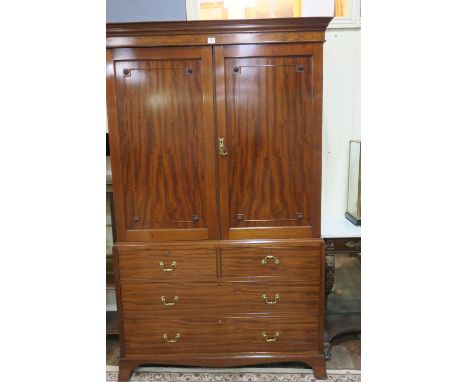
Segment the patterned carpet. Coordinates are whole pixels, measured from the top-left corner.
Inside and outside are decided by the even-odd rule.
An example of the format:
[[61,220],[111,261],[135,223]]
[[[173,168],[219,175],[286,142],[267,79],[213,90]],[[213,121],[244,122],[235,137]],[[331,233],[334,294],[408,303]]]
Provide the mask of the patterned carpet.
[[[137,369],[132,375],[130,382],[144,381],[147,382],[309,382],[320,381],[315,379],[311,370],[304,368],[247,368],[225,369],[179,368],[145,367]],[[361,375],[359,370],[327,370],[328,376],[327,382],[361,382]],[[117,381],[118,371],[118,367],[107,365],[106,382],[113,382]]]

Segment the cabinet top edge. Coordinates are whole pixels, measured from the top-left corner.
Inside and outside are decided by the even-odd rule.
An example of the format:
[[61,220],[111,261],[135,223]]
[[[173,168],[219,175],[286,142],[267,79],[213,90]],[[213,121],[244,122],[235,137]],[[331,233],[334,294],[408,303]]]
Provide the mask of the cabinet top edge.
[[116,23],[106,23],[106,37],[124,37],[141,36],[164,35],[186,35],[204,33],[232,33],[247,32],[251,33],[256,32],[288,32],[311,31],[324,31],[332,19],[332,17],[299,17],[295,18],[257,19],[233,20],[204,20],[182,21],[144,22]]

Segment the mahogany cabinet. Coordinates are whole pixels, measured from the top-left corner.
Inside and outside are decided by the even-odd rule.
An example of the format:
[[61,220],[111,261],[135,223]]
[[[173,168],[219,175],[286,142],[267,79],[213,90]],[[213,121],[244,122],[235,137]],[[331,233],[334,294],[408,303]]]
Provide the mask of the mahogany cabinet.
[[317,378],[326,376],[323,352],[325,244],[320,236],[322,62],[324,31],[331,18],[284,19],[107,24],[107,103],[114,192],[116,239],[114,257],[121,349],[119,381],[126,381],[134,368],[144,364],[166,364],[194,366],[232,366],[291,361],[305,362],[312,367]]

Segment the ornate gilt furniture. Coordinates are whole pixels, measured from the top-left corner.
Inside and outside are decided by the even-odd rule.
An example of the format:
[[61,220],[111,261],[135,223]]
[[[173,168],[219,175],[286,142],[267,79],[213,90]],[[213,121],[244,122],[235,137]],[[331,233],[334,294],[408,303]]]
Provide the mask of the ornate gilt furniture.
[[320,237],[321,173],[322,51],[325,29],[331,18],[299,18],[234,21],[211,21],[107,24],[107,101],[114,193],[116,234],[114,257],[121,349],[119,381],[127,381],[133,368],[143,364],[162,364],[204,366],[230,366],[291,361],[301,361],[311,365],[317,378],[326,376],[323,348],[325,259],[323,241]]
[[327,360],[331,359],[331,346],[333,340],[343,335],[354,334],[360,334],[361,329],[360,275],[361,237],[346,237],[332,238],[328,236],[325,237],[326,267],[325,285],[326,301],[325,323],[324,336],[324,353]]

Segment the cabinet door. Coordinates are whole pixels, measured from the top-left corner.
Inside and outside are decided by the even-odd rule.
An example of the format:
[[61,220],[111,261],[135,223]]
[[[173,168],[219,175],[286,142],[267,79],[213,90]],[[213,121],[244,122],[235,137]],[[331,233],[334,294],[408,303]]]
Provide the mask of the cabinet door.
[[108,52],[108,108],[110,131],[112,167],[116,207],[117,241],[176,240],[192,240],[216,238],[216,195],[215,191],[213,113],[212,47],[176,48],[162,48],[114,49]]
[[321,146],[322,52],[322,44],[295,43],[291,44],[274,44],[215,47],[216,86],[218,137],[224,139],[224,150],[219,149],[220,205],[222,238],[230,239],[320,237]]

